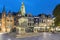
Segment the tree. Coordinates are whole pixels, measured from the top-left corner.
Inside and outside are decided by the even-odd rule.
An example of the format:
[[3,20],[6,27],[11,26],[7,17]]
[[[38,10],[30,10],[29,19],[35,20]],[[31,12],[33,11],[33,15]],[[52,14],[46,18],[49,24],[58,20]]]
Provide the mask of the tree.
[[55,20],[54,21],[56,22],[54,22],[55,26],[60,26],[60,4],[58,4],[53,11],[53,14],[55,18]]

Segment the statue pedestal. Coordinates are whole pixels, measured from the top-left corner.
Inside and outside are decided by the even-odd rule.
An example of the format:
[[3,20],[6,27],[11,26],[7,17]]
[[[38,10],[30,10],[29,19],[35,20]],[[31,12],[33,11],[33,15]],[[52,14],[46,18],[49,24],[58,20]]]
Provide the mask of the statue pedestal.
[[21,27],[18,27],[17,30],[18,34],[24,34],[25,32],[25,28]]

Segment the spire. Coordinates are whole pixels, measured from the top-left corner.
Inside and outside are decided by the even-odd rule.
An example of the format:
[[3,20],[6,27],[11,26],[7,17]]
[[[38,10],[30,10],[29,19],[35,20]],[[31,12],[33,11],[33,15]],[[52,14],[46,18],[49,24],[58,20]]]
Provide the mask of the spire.
[[2,17],[6,17],[5,6],[3,6],[2,15]]
[[24,2],[22,2],[22,6],[24,6]]
[[10,9],[8,13],[11,13]]
[[3,6],[3,8],[2,12],[5,12],[5,6]]
[[9,9],[8,16],[11,17],[11,15],[12,17],[11,12]]
[[21,15],[24,16],[25,14],[25,7],[23,2],[22,1],[21,11]]

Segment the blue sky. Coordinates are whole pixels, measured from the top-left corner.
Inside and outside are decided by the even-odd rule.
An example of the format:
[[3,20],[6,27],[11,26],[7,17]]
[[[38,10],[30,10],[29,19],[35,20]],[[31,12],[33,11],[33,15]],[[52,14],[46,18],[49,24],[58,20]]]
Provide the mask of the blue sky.
[[20,9],[22,1],[23,2],[24,2],[26,9],[26,13],[30,13],[34,15],[37,15],[41,13],[50,14],[52,14],[53,9],[54,9],[57,4],[60,4],[60,0],[0,0],[0,11],[1,13],[4,5],[6,9],[6,13],[7,12],[10,10],[12,12],[18,12]]

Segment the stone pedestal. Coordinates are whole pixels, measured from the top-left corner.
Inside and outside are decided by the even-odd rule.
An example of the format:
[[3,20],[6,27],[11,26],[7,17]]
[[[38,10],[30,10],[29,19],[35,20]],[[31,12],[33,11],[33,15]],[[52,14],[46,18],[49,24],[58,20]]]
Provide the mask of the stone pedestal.
[[25,32],[25,28],[21,27],[17,27],[17,30],[18,34],[24,34]]

